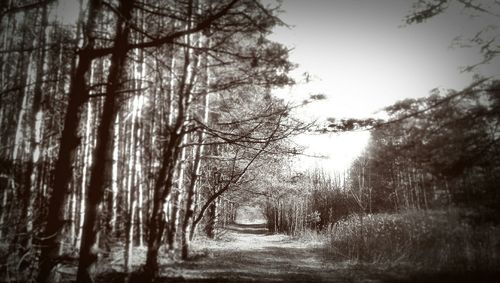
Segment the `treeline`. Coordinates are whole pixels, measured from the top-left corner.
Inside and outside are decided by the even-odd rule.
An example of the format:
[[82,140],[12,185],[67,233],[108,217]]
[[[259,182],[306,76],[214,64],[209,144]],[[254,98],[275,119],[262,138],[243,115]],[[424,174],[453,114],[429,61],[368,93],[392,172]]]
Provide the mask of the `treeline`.
[[132,247],[143,246],[148,250],[142,271],[147,281],[159,275],[158,254],[162,246],[179,252],[186,259],[190,240],[198,231],[214,238],[216,226],[233,220],[238,203],[224,196],[252,181],[248,176],[255,166],[261,166],[269,156],[287,152],[285,138],[304,130],[308,126],[289,118],[290,106],[270,95],[270,88],[292,84],[286,73],[294,66],[288,61],[288,49],[266,38],[273,27],[282,23],[276,16],[276,9],[253,0],[212,1],[208,0],[80,1],[77,17],[62,21],[57,13],[60,1],[11,1],[1,4],[0,19],[0,187],[1,278],[23,281],[54,282],[59,274],[57,270],[66,263],[78,261],[77,282],[93,282],[96,262],[118,246],[123,250],[124,270],[130,272]]
[[318,170],[305,173],[300,173],[290,176],[283,176],[283,179],[279,181],[280,185],[272,187],[268,192],[263,210],[267,220],[268,231],[284,233],[296,236],[301,236],[302,234],[311,230],[316,231],[320,231],[344,217],[360,211],[356,204],[356,200],[351,193],[344,188],[344,179],[348,176],[332,176],[322,171]]
[[[271,229],[295,234],[295,226],[321,229],[353,213],[367,214],[400,211],[438,209],[452,206],[461,208],[473,214],[477,221],[498,222],[500,195],[497,185],[500,179],[500,95],[498,82],[481,80],[462,91],[449,91],[445,94],[435,93],[426,98],[404,100],[386,108],[387,120],[345,120],[329,128],[354,130],[371,126],[371,137],[365,152],[355,160],[348,171],[342,175],[331,176],[322,172],[312,172],[285,177],[270,196],[266,209]],[[313,227],[306,224],[317,223]],[[299,217],[295,217],[297,209]]]
[[370,262],[395,262],[417,266],[424,272],[448,272],[454,274],[473,274],[474,279],[486,276],[499,277],[500,259],[497,248],[500,243],[500,222],[499,213],[500,193],[497,185],[500,180],[500,106],[499,82],[481,79],[462,91],[448,91],[443,94],[436,92],[425,98],[404,100],[386,108],[390,120],[381,123],[374,129],[366,152],[353,163],[347,187],[355,197],[361,212],[347,217],[329,227],[328,251],[334,257],[341,257]]
[[308,237],[311,231],[325,241],[327,253],[337,259],[357,260],[373,263],[395,263],[412,264],[428,270],[481,271],[496,271],[500,266],[500,258],[496,248],[500,242],[499,232],[500,174],[500,95],[498,81],[480,80],[462,91],[435,92],[426,98],[404,100],[386,108],[388,120],[345,120],[330,127],[355,129],[372,127],[369,143],[364,153],[356,159],[344,175],[333,176],[320,172],[311,172],[284,177],[279,186],[273,187],[272,193],[266,196],[267,202],[263,208],[271,231]]
[[355,161],[351,170],[350,187],[357,188],[365,212],[384,212],[405,209],[428,209],[444,207],[451,205],[475,210],[479,216],[496,219],[482,219],[498,221],[498,206],[500,195],[496,185],[500,180],[500,100],[499,83],[495,81],[480,81],[461,91],[449,91],[444,94],[435,93],[425,98],[404,100],[386,108],[389,119],[374,129],[366,152]]

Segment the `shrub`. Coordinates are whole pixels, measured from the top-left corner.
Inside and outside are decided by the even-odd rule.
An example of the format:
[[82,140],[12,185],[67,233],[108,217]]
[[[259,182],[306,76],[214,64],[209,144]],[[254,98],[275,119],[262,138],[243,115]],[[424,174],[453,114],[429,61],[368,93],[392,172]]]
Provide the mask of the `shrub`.
[[500,228],[493,226],[473,226],[460,218],[457,210],[449,210],[447,211],[408,211],[396,214],[352,215],[334,224],[329,227],[328,255],[338,259],[353,260],[375,263],[392,264],[401,264],[408,263],[425,269],[474,271],[481,270],[498,270],[500,266],[498,251],[500,246]]

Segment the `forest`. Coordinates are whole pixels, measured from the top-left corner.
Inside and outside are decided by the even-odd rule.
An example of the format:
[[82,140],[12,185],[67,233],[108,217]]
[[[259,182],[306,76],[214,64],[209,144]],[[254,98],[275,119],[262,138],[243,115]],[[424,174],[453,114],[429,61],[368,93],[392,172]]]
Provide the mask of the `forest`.
[[[268,38],[276,26],[288,26],[280,18],[280,6],[257,0],[86,0],[75,1],[77,9],[63,16],[58,8],[66,1],[50,0],[2,1],[0,7],[0,282],[199,282],[198,273],[215,282],[271,282],[273,278],[288,282],[355,282],[373,278],[376,282],[485,281],[500,277],[500,80],[479,76],[462,90],[436,90],[426,97],[406,99],[384,108],[387,119],[333,119],[312,123],[295,116],[295,110],[325,98],[317,94],[297,104],[272,94],[274,89],[296,84],[290,73],[297,65],[289,59],[290,48]],[[297,172],[290,163],[303,152],[292,141],[297,135],[339,133],[353,131],[371,131],[367,147],[344,174],[331,174],[321,170]],[[406,21],[416,25],[444,11],[447,0],[420,1]],[[480,32],[473,43],[481,47],[485,65],[499,53],[499,43]],[[264,222],[249,225],[237,221],[248,206],[257,210]],[[308,257],[315,265],[291,265],[282,258]],[[471,1],[456,0],[472,12],[485,12]],[[266,267],[266,249],[275,251],[273,262]],[[241,265],[242,271],[216,271]]]

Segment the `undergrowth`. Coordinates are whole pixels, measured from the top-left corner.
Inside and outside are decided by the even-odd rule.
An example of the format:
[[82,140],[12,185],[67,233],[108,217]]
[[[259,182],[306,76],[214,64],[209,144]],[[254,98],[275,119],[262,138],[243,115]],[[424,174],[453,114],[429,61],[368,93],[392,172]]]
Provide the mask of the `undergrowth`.
[[456,270],[465,271],[500,270],[500,230],[498,226],[486,225],[472,225],[459,216],[458,210],[426,211],[408,211],[394,214],[352,215],[328,227],[327,234],[326,249],[329,257],[338,260],[351,260],[368,263],[379,263],[387,266],[410,265],[417,269],[430,270]]
[[309,229],[305,229],[305,230],[297,232],[297,234],[294,238],[299,241],[306,243],[313,243],[311,244],[318,243],[323,243],[329,239],[328,235],[325,231],[321,230]]

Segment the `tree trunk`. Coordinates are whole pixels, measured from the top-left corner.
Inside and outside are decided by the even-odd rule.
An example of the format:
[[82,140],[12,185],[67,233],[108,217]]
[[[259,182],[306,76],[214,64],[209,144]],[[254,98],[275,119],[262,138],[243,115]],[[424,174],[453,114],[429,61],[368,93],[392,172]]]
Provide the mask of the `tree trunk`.
[[[153,190],[153,206],[152,208],[149,229],[148,246],[144,270],[144,274],[148,277],[147,280],[151,280],[158,276],[158,262],[157,258],[162,236],[165,228],[164,203],[171,191],[175,169],[181,152],[180,146],[185,134],[185,124],[188,113],[192,95],[191,92],[193,75],[190,78],[191,56],[190,51],[186,49],[184,53],[184,62],[182,70],[182,75],[178,89],[177,117],[171,128],[170,126],[169,137],[165,141],[163,149],[164,149],[161,160],[161,164]],[[189,19],[192,12],[192,0],[188,1],[188,7]],[[188,21],[187,30],[191,25],[191,21]],[[187,35],[188,43],[189,46],[189,35]]]
[[129,1],[124,0],[120,2],[120,16],[117,25],[115,38],[107,83],[107,91],[104,104],[96,139],[96,145],[94,151],[93,165],[91,169],[90,182],[89,188],[86,200],[86,207],[84,223],[82,231],[82,238],[77,276],[77,282],[93,282],[91,275],[93,266],[97,260],[96,241],[100,227],[99,223],[100,207],[104,194],[106,186],[106,174],[112,171],[108,168],[110,164],[108,155],[113,147],[113,123],[116,117],[116,109],[117,95],[120,85],[120,79],[123,74],[125,67],[129,34],[130,29],[128,21],[130,20],[133,3]]
[[48,25],[48,14],[47,3],[41,9],[41,25],[38,43],[40,47],[38,51],[38,55],[36,67],[35,83],[33,91],[33,98],[30,116],[29,119],[29,137],[30,141],[29,149],[31,153],[31,158],[27,161],[26,180],[27,181],[26,186],[27,193],[26,197],[28,202],[26,215],[27,221],[27,226],[26,231],[28,235],[28,246],[31,246],[33,229],[34,211],[34,206],[36,187],[37,171],[41,153],[41,136],[43,124],[42,99],[42,90],[45,64],[45,60],[46,29]]
[[118,190],[119,184],[118,171],[119,151],[120,131],[119,127],[120,123],[120,116],[118,116],[117,119],[114,131],[115,135],[115,139],[113,151],[112,172],[112,178],[111,182],[112,190],[111,189],[112,197],[112,203],[110,209],[111,216],[110,219],[110,232],[113,233],[116,231],[117,225],[118,203]]
[[[189,239],[188,236],[188,229],[191,218],[192,219],[194,212],[194,199],[196,192],[196,188],[197,182],[201,172],[201,158],[203,154],[204,146],[200,144],[204,141],[204,131],[200,131],[198,134],[198,141],[197,141],[200,145],[197,146],[195,150],[192,174],[190,180],[190,184],[187,189],[186,196],[186,200],[185,213],[182,225],[181,234],[181,256],[184,260],[188,258],[188,253],[189,245],[188,240],[191,239],[193,232],[194,234],[193,227],[190,231]],[[203,122],[208,125],[209,107],[210,103],[210,99],[208,90],[204,98],[204,105]],[[208,68],[206,71],[207,81],[206,87],[208,87],[210,80],[208,72]]]
[[[189,222],[192,217],[193,213],[193,200],[195,192],[195,188],[198,177],[200,173],[200,167],[201,153],[202,145],[198,145],[195,151],[194,157],[194,161],[192,173],[190,177],[190,181],[189,185],[186,189],[185,195],[185,199],[184,216],[182,220],[181,231],[181,256],[184,261],[188,258],[188,246],[187,229],[189,225]],[[200,131],[198,141],[200,142],[202,139],[202,132]]]
[[158,276],[158,261],[157,263],[158,250],[161,244],[161,239],[166,225],[163,212],[164,202],[166,198],[170,193],[174,172],[180,151],[179,146],[181,142],[181,136],[173,132],[165,143],[163,158],[153,191],[153,200],[147,245],[148,244],[145,267],[145,274],[152,279]]
[[205,234],[211,239],[215,239],[215,235],[216,215],[216,209],[217,211],[216,201],[212,201],[214,202],[211,202],[207,210],[206,219],[206,223],[204,229]]
[[64,120],[64,126],[60,142],[60,146],[54,172],[55,172],[53,188],[49,201],[49,205],[47,218],[41,244],[41,258],[38,278],[38,282],[48,282],[53,267],[57,264],[61,242],[61,233],[65,225],[64,214],[64,207],[68,194],[68,185],[71,179],[73,171],[72,166],[76,149],[79,144],[78,129],[80,113],[83,105],[87,99],[87,85],[85,79],[85,75],[89,69],[93,58],[90,53],[94,47],[94,39],[92,34],[95,29],[97,15],[101,5],[100,0],[91,0],[89,3],[87,23],[85,29],[87,33],[87,44],[78,54],[78,62],[70,83],[69,99]]
[[131,104],[132,112],[132,118],[130,136],[130,146],[129,155],[132,159],[129,165],[128,180],[128,206],[126,224],[126,238],[124,256],[124,262],[125,272],[128,272],[130,270],[129,259],[130,254],[132,254],[133,242],[134,226],[134,222],[136,203],[136,196],[135,196],[137,189],[136,179],[137,160],[137,154],[138,146],[137,148],[138,132],[138,114],[137,116],[139,106],[137,102],[138,97],[136,96]]

